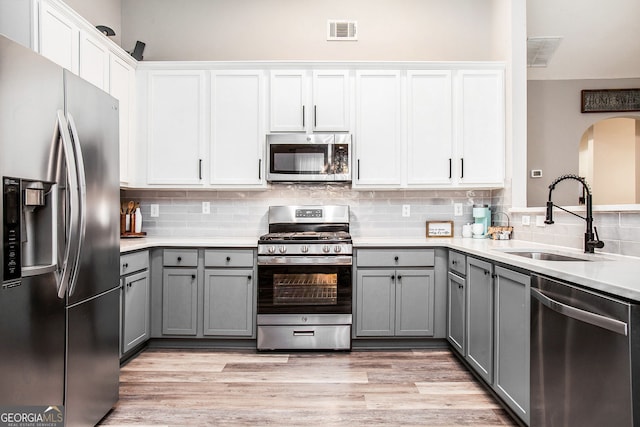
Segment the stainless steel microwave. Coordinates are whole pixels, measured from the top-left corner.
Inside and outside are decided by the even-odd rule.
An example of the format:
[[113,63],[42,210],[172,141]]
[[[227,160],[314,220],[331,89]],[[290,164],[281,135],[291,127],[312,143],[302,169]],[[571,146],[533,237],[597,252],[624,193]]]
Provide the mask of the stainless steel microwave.
[[267,139],[267,180],[274,182],[351,182],[351,134],[268,134]]

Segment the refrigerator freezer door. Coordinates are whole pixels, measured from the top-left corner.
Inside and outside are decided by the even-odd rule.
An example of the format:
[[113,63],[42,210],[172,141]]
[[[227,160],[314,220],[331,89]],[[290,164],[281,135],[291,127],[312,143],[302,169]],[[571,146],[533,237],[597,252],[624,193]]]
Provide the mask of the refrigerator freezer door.
[[117,402],[119,393],[119,309],[120,289],[117,288],[98,297],[67,308],[68,323],[67,350],[67,378],[65,398],[66,426],[87,426],[97,424]]
[[[64,353],[65,315],[64,300],[57,298],[55,273],[46,272],[22,278],[18,287],[0,287],[0,406],[18,404],[49,405],[60,405],[63,401],[64,379]],[[64,108],[63,73],[61,68],[24,47],[0,36],[0,176],[8,176],[37,181],[47,181],[52,140],[57,128],[57,111]],[[37,244],[39,233],[25,236],[29,239],[36,239],[36,250],[42,249],[44,244]],[[5,249],[0,246],[0,260]]]
[[0,407],[15,405],[62,405],[64,385],[64,335],[65,327],[64,300],[57,298],[55,276],[51,273],[46,275],[24,278],[21,285],[0,290]]

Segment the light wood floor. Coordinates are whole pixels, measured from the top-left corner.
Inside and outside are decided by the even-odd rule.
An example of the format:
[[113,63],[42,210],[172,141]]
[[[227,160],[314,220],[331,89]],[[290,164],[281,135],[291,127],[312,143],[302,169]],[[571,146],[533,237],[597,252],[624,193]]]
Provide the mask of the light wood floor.
[[195,350],[153,350],[146,351],[121,369],[120,399],[115,409],[102,421],[101,425],[142,426],[206,426],[358,426],[387,425],[437,426],[516,426],[509,416],[448,350],[380,351],[364,351],[317,353],[268,353]]

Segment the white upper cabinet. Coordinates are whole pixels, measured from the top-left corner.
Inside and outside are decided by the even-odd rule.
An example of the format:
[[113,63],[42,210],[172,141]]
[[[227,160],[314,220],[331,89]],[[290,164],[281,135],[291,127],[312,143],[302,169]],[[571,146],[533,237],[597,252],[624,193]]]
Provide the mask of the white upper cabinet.
[[270,128],[271,132],[338,131],[349,131],[349,72],[345,70],[272,70],[270,74]]
[[264,79],[262,71],[213,71],[211,75],[211,137],[209,154],[210,176],[210,184],[217,186],[227,186],[260,187],[264,186],[264,166],[263,157],[265,134],[263,121],[264,111]]
[[177,70],[175,71],[155,71],[150,73],[148,83],[147,151],[147,184],[201,185],[204,179],[203,158],[205,111],[205,71]]
[[109,49],[105,44],[83,31],[80,31],[79,58],[79,76],[88,81],[97,87],[105,91],[109,92],[109,74],[110,70],[109,66],[110,56]]
[[401,111],[401,87],[400,72],[394,70],[384,71],[356,71],[356,118],[354,175],[352,179],[353,187],[399,187],[401,183],[401,156],[402,152]]
[[305,104],[307,96],[306,71],[294,70],[277,71],[273,70],[270,76],[270,130],[274,132],[285,131],[304,131],[307,125],[307,121],[305,117],[307,108]]
[[350,113],[349,106],[349,75],[348,71],[340,70],[313,70],[313,100],[312,125],[314,131],[349,131],[349,117]]
[[127,63],[115,55],[111,54],[109,58],[109,93],[119,100],[119,129],[120,139],[119,143],[120,151],[120,181],[123,185],[129,183],[129,169],[131,154],[131,144],[133,137],[135,126],[135,118],[134,114],[135,108],[135,69]]
[[502,186],[504,182],[505,168],[505,107],[504,74],[503,70],[482,70],[476,71],[460,70],[457,82],[457,108],[458,150],[459,154],[457,176],[462,185],[476,184]]
[[79,29],[70,18],[57,9],[47,1],[40,2],[39,17],[39,52],[44,56],[61,66],[77,74],[79,69]]
[[447,70],[407,71],[407,99],[408,103],[407,120],[408,127],[407,162],[407,185],[412,186],[451,184],[453,178],[452,173],[454,151],[453,142],[452,107],[452,82],[451,71]]

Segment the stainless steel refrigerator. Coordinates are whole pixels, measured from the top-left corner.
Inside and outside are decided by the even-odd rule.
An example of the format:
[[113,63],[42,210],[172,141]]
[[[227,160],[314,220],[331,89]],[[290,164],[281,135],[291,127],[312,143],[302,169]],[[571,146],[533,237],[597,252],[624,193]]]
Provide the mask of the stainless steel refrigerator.
[[3,191],[0,207],[3,222],[0,274],[2,281],[0,292],[0,407],[23,405],[64,405],[66,425],[94,425],[112,408],[118,398],[119,374],[119,215],[118,102],[111,96],[24,47],[0,36],[0,173]]

